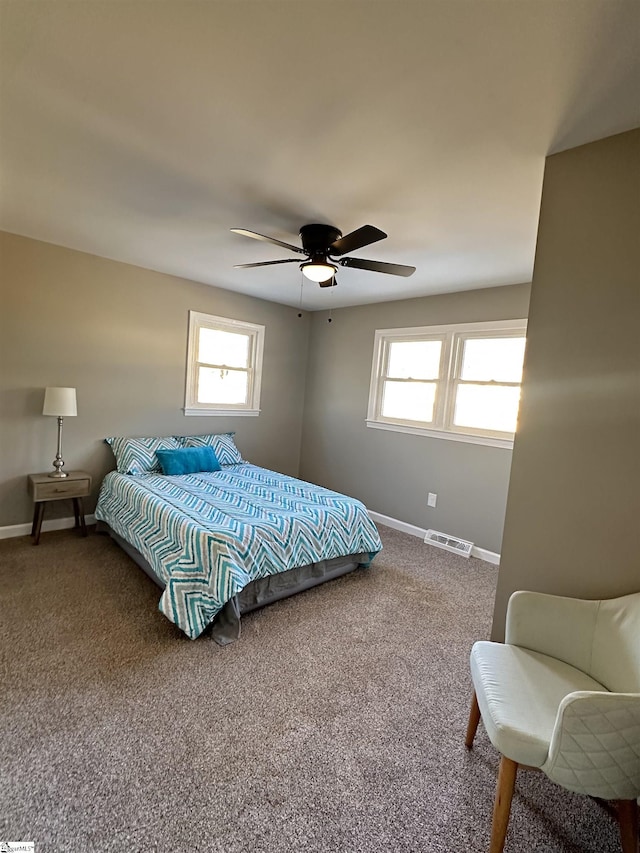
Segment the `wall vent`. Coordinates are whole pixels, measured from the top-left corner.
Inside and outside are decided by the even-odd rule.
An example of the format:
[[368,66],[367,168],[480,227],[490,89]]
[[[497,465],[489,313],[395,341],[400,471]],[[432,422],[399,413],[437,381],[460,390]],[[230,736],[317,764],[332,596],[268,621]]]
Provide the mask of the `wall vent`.
[[473,543],[441,532],[429,529],[427,530],[424,542],[434,546],[457,554],[466,558],[470,558]]

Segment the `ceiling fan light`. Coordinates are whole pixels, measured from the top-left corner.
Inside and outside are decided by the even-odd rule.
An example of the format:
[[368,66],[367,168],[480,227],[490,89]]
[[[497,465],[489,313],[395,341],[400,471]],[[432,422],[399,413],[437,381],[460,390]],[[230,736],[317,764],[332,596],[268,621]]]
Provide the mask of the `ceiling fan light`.
[[337,267],[332,264],[321,262],[315,262],[312,261],[301,264],[300,268],[305,276],[309,279],[315,282],[323,282],[333,277],[337,271]]

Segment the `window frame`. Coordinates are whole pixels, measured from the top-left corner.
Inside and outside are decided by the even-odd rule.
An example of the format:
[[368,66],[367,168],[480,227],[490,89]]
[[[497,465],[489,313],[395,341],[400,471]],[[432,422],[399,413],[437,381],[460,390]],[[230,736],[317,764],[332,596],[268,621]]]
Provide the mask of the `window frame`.
[[[487,338],[526,337],[527,319],[510,320],[389,329],[380,329],[375,331],[369,398],[366,422],[367,427],[497,447],[513,448],[514,433],[459,426],[454,425],[456,391],[459,385],[466,383],[460,376],[465,340]],[[385,417],[381,414],[384,383],[387,379],[386,371],[389,358],[390,345],[397,342],[442,339],[440,373],[437,379],[433,419],[430,423]],[[498,386],[521,385],[521,383],[497,382],[486,382]],[[481,381],[469,384],[483,384]]]
[[[265,326],[229,318],[189,310],[188,329],[184,416],[258,416],[260,412],[260,402]],[[249,338],[247,375],[248,374],[247,402],[242,404],[202,403],[197,402],[198,372],[199,366],[213,366],[197,360],[199,333],[202,328],[245,335]],[[236,370],[240,368],[227,367]]]

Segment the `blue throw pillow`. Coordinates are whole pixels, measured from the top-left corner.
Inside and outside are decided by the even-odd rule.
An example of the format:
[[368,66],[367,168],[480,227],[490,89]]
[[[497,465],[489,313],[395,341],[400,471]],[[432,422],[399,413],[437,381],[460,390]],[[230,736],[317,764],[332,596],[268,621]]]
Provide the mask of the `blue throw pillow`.
[[189,447],[169,450],[157,450],[156,455],[164,475],[175,475],[190,474],[200,472],[210,472],[221,471],[221,466],[212,447]]

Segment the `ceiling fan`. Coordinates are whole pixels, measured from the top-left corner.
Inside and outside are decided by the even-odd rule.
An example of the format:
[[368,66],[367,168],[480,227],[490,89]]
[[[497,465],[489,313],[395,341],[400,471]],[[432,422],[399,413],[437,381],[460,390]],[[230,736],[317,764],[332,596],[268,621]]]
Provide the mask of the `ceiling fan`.
[[388,237],[386,233],[370,225],[366,225],[344,236],[340,230],[332,226],[323,224],[308,224],[301,228],[299,234],[302,244],[302,248],[246,229],[232,228],[232,232],[280,246],[289,250],[306,256],[306,260],[301,262],[296,258],[235,265],[234,268],[249,268],[288,263],[299,263],[301,270],[306,277],[324,287],[330,287],[337,284],[335,275],[339,266],[366,270],[406,277],[412,275],[416,268],[412,266],[341,256]]

